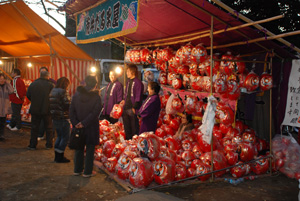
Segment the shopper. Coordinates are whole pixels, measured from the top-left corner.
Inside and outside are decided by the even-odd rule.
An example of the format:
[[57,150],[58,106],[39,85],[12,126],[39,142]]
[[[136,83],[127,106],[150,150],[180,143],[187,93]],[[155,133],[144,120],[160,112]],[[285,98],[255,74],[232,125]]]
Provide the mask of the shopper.
[[123,117],[124,128],[126,136],[126,139],[132,139],[132,136],[139,133],[139,122],[137,116],[137,112],[139,109],[142,103],[142,97],[144,88],[143,84],[137,77],[138,72],[137,67],[136,65],[130,64],[132,65],[128,65],[126,73],[127,75],[128,80],[126,86],[125,92],[124,99],[125,100],[121,101],[121,105],[124,105],[122,118]]
[[57,80],[57,83],[50,93],[50,112],[53,122],[54,129],[56,130],[57,134],[57,136],[54,148],[55,152],[55,157],[54,161],[58,163],[66,163],[71,161],[65,157],[64,154],[65,149],[67,145],[69,139],[70,127],[69,118],[69,114],[70,98],[67,90],[70,84],[70,82],[67,77],[62,77]]
[[5,140],[4,135],[4,130],[6,122],[6,115],[10,113],[11,111],[11,107],[9,99],[9,94],[12,94],[13,92],[13,88],[10,83],[10,81],[6,81],[4,74],[0,73],[0,141],[4,141]]
[[157,82],[153,82],[152,81],[148,82],[148,96],[141,107],[138,113],[138,116],[141,121],[141,125],[139,133],[140,134],[144,132],[148,132],[151,131],[155,132],[157,125],[157,123],[161,107],[161,104],[160,99],[158,94],[160,90],[160,87]]
[[[39,141],[44,139],[44,135],[46,131],[45,124],[43,120],[42,119],[40,125],[39,129],[38,140]],[[41,71],[45,71],[49,72],[47,67],[43,67],[45,66],[41,67],[39,70],[39,74]],[[50,77],[50,73],[49,76],[49,80],[55,85],[56,85],[56,81]],[[53,135],[54,137],[55,130],[53,130]]]
[[110,113],[112,109],[115,104],[119,104],[122,101],[123,97],[123,85],[118,81],[116,73],[114,71],[110,71],[109,73],[109,77],[111,81],[106,88],[105,94],[104,97],[103,111],[103,115],[101,115],[101,118],[104,119],[108,120],[111,123],[115,123],[119,120],[111,117],[110,118]]
[[74,161],[74,175],[80,175],[83,173],[83,177],[90,177],[95,175],[93,168],[94,154],[95,146],[99,144],[99,119],[98,119],[101,109],[101,99],[99,95],[99,91],[95,89],[97,82],[97,78],[94,76],[87,76],[85,79],[86,86],[79,86],[75,94],[72,98],[70,109],[70,119],[73,127],[80,128],[84,128],[84,133],[86,137],[86,153],[84,159],[84,149],[75,150]]
[[181,117],[181,123],[178,130],[174,136],[174,139],[181,140],[182,140],[183,134],[185,131],[189,131],[193,129],[194,127],[193,123],[192,122],[192,115],[185,112],[184,111]]
[[40,124],[42,120],[44,121],[46,130],[46,149],[51,149],[53,146],[52,122],[50,111],[50,106],[49,95],[54,86],[53,83],[49,79],[49,72],[45,71],[40,71],[40,78],[31,83],[32,84],[28,87],[27,96],[30,101],[31,101],[31,105],[29,111],[32,117],[31,120],[31,136],[30,143],[27,149],[35,150],[38,142],[37,140]]
[[21,73],[20,69],[13,69],[12,75],[13,79],[12,84],[14,92],[8,96],[11,102],[12,114],[12,116],[10,122],[6,127],[13,131],[17,131],[21,129],[21,110],[26,94],[26,89],[25,84],[22,78],[21,77]]

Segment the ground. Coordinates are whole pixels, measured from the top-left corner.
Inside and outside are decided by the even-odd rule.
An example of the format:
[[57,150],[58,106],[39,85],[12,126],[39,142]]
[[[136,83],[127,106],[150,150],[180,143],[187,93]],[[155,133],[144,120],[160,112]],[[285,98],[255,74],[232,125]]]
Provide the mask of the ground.
[[[285,175],[279,174],[271,176],[266,176],[252,180],[247,180],[236,186],[222,181],[209,182],[205,183],[189,182],[151,190],[144,191],[133,194],[129,193],[109,176],[104,172],[96,167],[97,175],[91,178],[84,178],[80,176],[73,176],[73,160],[69,163],[63,164],[54,163],[54,149],[45,150],[45,141],[40,141],[36,150],[32,151],[26,149],[28,145],[31,131],[27,128],[23,128],[21,132],[12,132],[6,129],[5,134],[6,142],[0,142],[0,201],[53,200],[73,201],[82,200],[116,200],[123,201],[128,200],[132,201],[145,200],[195,200],[216,201],[220,200],[267,201],[298,201],[298,182],[294,179],[287,178]],[[65,155],[70,159],[73,159],[73,152],[67,148]]]

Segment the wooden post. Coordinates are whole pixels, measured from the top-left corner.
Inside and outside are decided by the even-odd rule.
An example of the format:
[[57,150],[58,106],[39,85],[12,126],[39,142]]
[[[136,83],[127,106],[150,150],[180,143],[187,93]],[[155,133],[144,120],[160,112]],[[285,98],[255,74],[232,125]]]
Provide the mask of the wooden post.
[[[212,71],[213,67],[213,38],[214,18],[215,17],[211,16],[211,25],[210,38],[211,48],[210,53],[211,57],[210,66],[211,64],[210,73],[211,84],[210,97],[213,93],[213,72],[212,74],[213,70]],[[214,167],[214,163],[213,165],[214,160],[213,153],[213,137],[211,134],[211,173],[212,171],[213,173]],[[211,180],[212,181],[214,181],[214,174],[212,173]]]
[[[213,0],[211,1],[217,4],[217,5],[230,12],[231,14],[236,15],[234,10],[220,1],[218,0]],[[298,47],[292,46],[292,44],[285,40],[281,38],[277,38],[275,39],[286,45],[292,48],[298,52],[300,52],[300,49]],[[246,22],[252,22],[252,20],[246,17],[240,13],[236,16],[240,19],[241,19]],[[257,25],[253,25],[258,29],[261,30],[265,28],[258,24]],[[275,34],[269,31],[267,31],[266,34],[270,36],[274,36]]]
[[[273,120],[272,115],[272,87],[270,90],[269,98],[270,102],[269,104],[270,114],[269,112],[270,117],[269,128],[270,129],[269,133],[269,137],[271,138],[269,138],[270,146],[269,144],[270,150],[270,154],[272,154],[272,118]],[[272,60],[273,56],[273,49],[270,57],[269,69],[270,67],[270,72],[272,75],[272,66],[273,58]],[[271,175],[272,173],[272,158],[271,156],[269,161],[270,163],[270,167],[269,170]]]
[[[49,47],[50,49],[51,47],[51,45],[46,39],[38,30],[30,20],[13,4],[15,3],[11,3],[11,4],[24,18],[31,26],[36,32],[46,43]],[[74,76],[80,83],[81,81],[80,79],[70,67],[58,53],[57,53],[52,47],[53,51],[60,60],[68,69]]]

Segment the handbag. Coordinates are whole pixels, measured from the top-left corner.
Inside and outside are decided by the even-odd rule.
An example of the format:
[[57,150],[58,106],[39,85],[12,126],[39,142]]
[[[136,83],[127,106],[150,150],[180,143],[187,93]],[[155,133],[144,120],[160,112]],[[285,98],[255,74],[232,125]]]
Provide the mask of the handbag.
[[86,137],[84,133],[84,128],[74,128],[76,127],[72,128],[71,134],[70,136],[69,143],[68,145],[70,149],[81,150],[79,149],[84,149],[86,141]]

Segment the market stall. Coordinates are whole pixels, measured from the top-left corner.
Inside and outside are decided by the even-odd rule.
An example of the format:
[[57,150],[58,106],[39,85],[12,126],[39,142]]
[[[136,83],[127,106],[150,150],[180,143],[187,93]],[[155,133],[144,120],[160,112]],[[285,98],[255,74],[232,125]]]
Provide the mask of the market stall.
[[[78,4],[68,1],[62,9],[76,16],[77,26],[77,43],[86,43],[97,40],[103,40],[114,37],[125,44],[125,63],[143,64],[152,63],[160,72],[160,83],[163,89],[161,96],[162,108],[156,133],[144,133],[139,136],[135,136],[132,140],[124,141],[123,125],[119,123],[112,125],[105,121],[100,121],[100,147],[96,151],[96,165],[103,169],[120,183],[120,179],[126,182],[131,188],[145,188],[155,183],[155,187],[177,183],[197,178],[202,182],[211,179],[227,178],[229,174],[232,182],[238,182],[238,178],[251,178],[278,170],[279,166],[272,167],[272,147],[270,143],[272,138],[272,91],[274,79],[272,75],[274,59],[295,58],[295,56],[270,40],[279,40],[299,53],[299,48],[291,46],[288,42],[282,39],[283,35],[275,36],[264,28],[254,29],[249,26],[261,27],[259,24],[278,19],[284,16],[278,16],[260,21],[243,23],[239,19],[241,14],[232,11],[228,13],[206,1],[177,0],[173,1],[129,1],[122,2],[102,1],[94,5],[86,3]],[[269,127],[269,143],[258,136],[255,130],[242,122],[236,119],[237,104],[241,93],[255,94],[269,91],[270,120]],[[193,115],[195,129],[185,133],[184,139],[177,140],[172,137],[177,130],[183,109]],[[259,64],[263,64],[263,73],[257,74],[254,67]],[[97,23],[98,17],[105,17],[105,13],[109,19]],[[213,113],[213,120],[205,124],[205,119]],[[260,54],[264,56],[264,60],[252,59]],[[299,34],[299,31],[288,33],[284,36]],[[205,140],[205,130],[209,140]],[[126,45],[131,47],[126,51]],[[219,99],[213,101],[214,96]]]

